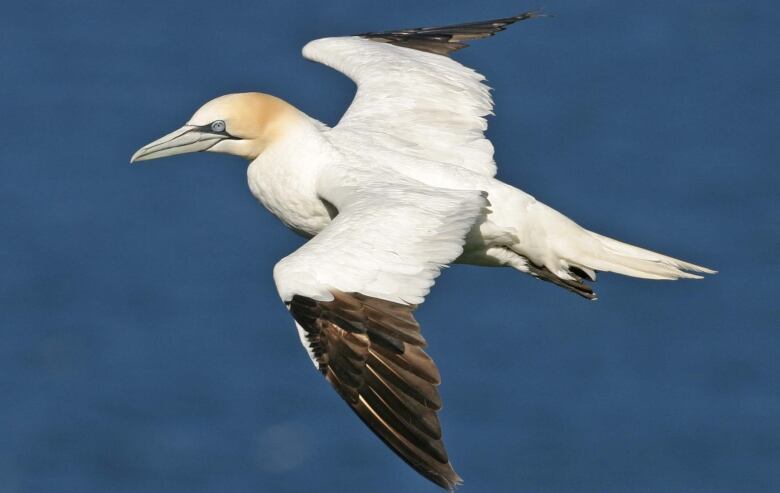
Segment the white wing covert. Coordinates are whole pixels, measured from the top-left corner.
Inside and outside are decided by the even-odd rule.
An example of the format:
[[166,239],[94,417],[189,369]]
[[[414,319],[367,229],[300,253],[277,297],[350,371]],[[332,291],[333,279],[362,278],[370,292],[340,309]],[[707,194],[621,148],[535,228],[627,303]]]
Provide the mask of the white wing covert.
[[322,185],[321,196],[338,209],[338,214],[326,228],[291,255],[280,261],[274,269],[274,277],[281,296],[287,302],[296,294],[323,301],[331,300],[330,288],[344,292],[359,292],[365,295],[401,304],[416,305],[422,303],[441,267],[452,262],[461,254],[466,235],[485,209],[487,202],[484,191],[454,190],[431,187],[410,179],[369,169],[349,168],[342,173],[335,169],[330,170],[329,185]]
[[534,17],[534,13],[529,12],[514,17],[438,28],[419,28],[380,33],[367,33],[351,37],[322,38],[308,43],[303,50],[304,57],[324,64],[345,74],[357,84],[357,92],[350,107],[333,130],[334,134],[349,134],[349,139],[376,147],[382,147],[416,158],[456,165],[487,176],[494,176],[496,172],[492,144],[484,135],[487,125],[485,117],[492,114],[493,102],[482,75],[449,58],[448,53],[466,47],[465,41],[491,36],[514,22]]
[[445,488],[452,489],[462,481],[451,465],[444,446],[437,412],[442,406],[437,387],[440,379],[436,365],[423,350],[426,344],[412,312],[423,300],[443,266],[453,261],[461,254],[465,235],[484,212],[487,202],[483,192],[436,189],[404,178],[381,176],[370,171],[350,169],[348,174],[333,173],[322,188],[322,196],[340,211],[328,227],[295,252],[278,263],[273,272],[277,287],[296,322],[301,340],[316,366],[356,414],[400,457],[427,478]]

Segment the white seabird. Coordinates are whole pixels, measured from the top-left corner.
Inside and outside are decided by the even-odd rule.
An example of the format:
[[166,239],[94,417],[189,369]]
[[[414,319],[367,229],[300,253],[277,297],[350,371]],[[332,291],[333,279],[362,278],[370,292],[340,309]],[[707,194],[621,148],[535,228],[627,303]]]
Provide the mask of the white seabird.
[[278,291],[294,318],[300,337],[314,364],[365,423],[408,464],[434,483],[451,490],[461,482],[448,460],[436,411],[441,407],[438,369],[422,349],[426,345],[412,311],[422,303],[443,266],[455,262],[489,266],[506,266],[556,284],[592,300],[596,296],[585,280],[596,281],[596,270],[649,279],[699,278],[712,270],[593,233],[524,192],[495,178],[492,143],[483,136],[493,104],[483,76],[448,57],[451,53],[466,46],[464,42],[490,36],[517,21],[536,17],[529,12],[508,18],[436,28],[421,28],[314,40],[303,47],[303,56],[341,71],[358,85],[354,100],[336,127],[330,128],[276,97],[259,93],[229,94],[205,103],[182,128],[138,150],[130,162],[198,151],[220,152],[247,158],[249,190],[261,203],[289,227],[311,240],[275,265],[274,276]]

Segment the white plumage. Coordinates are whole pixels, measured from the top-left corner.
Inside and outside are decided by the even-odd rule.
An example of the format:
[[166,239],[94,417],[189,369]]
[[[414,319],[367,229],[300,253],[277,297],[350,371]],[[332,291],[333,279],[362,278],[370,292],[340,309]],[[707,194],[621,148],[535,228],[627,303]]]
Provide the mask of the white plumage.
[[275,265],[274,278],[280,295],[294,317],[301,340],[311,358],[344,399],[390,447],[419,472],[447,489],[461,481],[448,462],[436,413],[441,404],[435,387],[440,380],[435,365],[421,349],[425,344],[411,310],[423,302],[442,266],[454,262],[511,267],[562,286],[590,299],[596,298],[585,280],[595,280],[597,270],[650,279],[697,278],[711,270],[614,240],[587,230],[518,189],[496,179],[492,144],[483,136],[493,104],[483,76],[446,56],[469,40],[489,36],[516,21],[534,17],[529,13],[510,18],[438,28],[425,28],[315,40],[303,47],[304,56],[343,72],[357,84],[356,97],[338,124],[331,129],[275,97],[257,93],[223,95],[203,106],[184,127],[140,149],[132,161],[203,150],[239,155],[249,160],[248,179],[251,192],[285,224],[311,240]]
[[318,39],[303,47],[303,55],[307,58],[324,64],[345,74],[357,84],[357,91],[352,103],[329,137],[339,146],[356,147],[359,152],[365,153],[366,149],[359,146],[368,145],[372,148],[388,150],[387,160],[397,160],[399,155],[409,158],[458,166],[486,176],[494,176],[496,172],[492,143],[482,135],[487,126],[486,116],[492,113],[492,97],[482,75],[446,57],[356,37]]
[[[275,268],[275,278],[283,299],[289,300],[293,293],[329,297],[328,288],[359,292],[389,300],[420,304],[439,266],[459,258],[464,262],[485,265],[508,265],[528,273],[529,263],[544,268],[562,280],[577,280],[571,266],[595,279],[595,269],[652,279],[672,279],[697,276],[684,271],[710,272],[704,268],[609,239],[586,230],[525,193],[494,178],[493,147],[483,134],[487,126],[485,116],[491,113],[492,101],[483,76],[447,57],[356,37],[318,39],[304,46],[303,55],[344,72],[358,84],[355,99],[338,124],[331,129],[303,119],[300,125],[318,133],[319,142],[302,145],[299,137],[291,135],[292,144],[281,156],[275,153],[262,154],[250,168],[250,181],[260,187],[269,180],[260,168],[291,168],[319,179],[311,193],[314,202],[324,199],[334,205],[340,214],[335,223]],[[473,214],[466,201],[453,200],[449,213],[436,215],[453,222],[453,232],[470,232],[465,252],[459,252],[463,236],[411,236],[419,221],[430,219],[431,207],[454,190],[485,191],[491,204],[485,215]],[[455,255],[434,257],[425,241],[448,242]],[[401,262],[429,267],[410,274],[408,269],[396,274],[391,271],[409,267]],[[284,221],[301,230],[291,219],[297,211],[279,212]],[[255,187],[251,188],[262,202],[276,202]],[[400,262],[387,252],[405,245]],[[469,221],[474,227],[454,228]],[[288,195],[289,188],[278,191]]]
[[441,189],[423,185],[412,180],[397,179],[391,180],[373,171],[355,170],[345,167],[342,171],[350,176],[361,175],[361,179],[354,183],[343,183],[348,180],[332,175],[320,187],[321,196],[334,205],[340,212],[329,226],[293,254],[280,261],[274,269],[274,278],[282,298],[288,301],[296,294],[319,300],[332,300],[330,290],[335,288],[345,292],[356,292],[394,302],[417,305],[422,303],[441,267],[454,261],[461,254],[465,236],[487,205],[482,192]]

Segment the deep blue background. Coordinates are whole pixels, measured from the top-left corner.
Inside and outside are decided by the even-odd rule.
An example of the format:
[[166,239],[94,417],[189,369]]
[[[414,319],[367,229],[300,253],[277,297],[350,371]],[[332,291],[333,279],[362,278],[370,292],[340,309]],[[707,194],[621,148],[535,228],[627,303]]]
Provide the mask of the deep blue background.
[[[255,90],[277,94],[327,123],[335,123],[352,97],[353,85],[341,75],[299,57],[304,42],[323,36],[505,16],[537,5],[512,2],[329,1],[281,2],[160,1],[5,2],[0,19],[0,441],[0,492],[303,492],[355,492],[438,491],[399,461],[358,421],[311,366],[271,280],[272,265],[302,242],[255,202],[247,190],[244,161],[199,153],[131,167],[128,158],[138,147],[183,124],[200,104],[222,93]],[[458,54],[458,59],[483,71],[496,91],[497,114],[490,125],[501,176],[594,230],[721,270],[720,275],[698,282],[656,283],[603,274],[597,284],[601,299],[594,304],[514,272],[458,266],[448,269],[418,315],[444,377],[442,421],[453,462],[471,492],[780,492],[780,420],[779,186],[780,9],[775,2],[547,1],[544,6],[557,17],[524,23]]]

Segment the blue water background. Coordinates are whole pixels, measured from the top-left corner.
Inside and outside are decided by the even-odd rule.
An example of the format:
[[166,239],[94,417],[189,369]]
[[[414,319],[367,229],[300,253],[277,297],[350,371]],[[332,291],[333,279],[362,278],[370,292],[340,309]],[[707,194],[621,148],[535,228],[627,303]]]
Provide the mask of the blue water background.
[[[222,93],[258,90],[278,95],[332,125],[351,100],[353,87],[346,77],[300,58],[302,44],[316,37],[504,16],[539,5],[514,2],[245,1],[43,1],[4,2],[0,19],[0,458],[0,492],[436,492],[370,434],[312,368],[270,278],[273,264],[303,242],[258,205],[246,189],[245,162],[224,155],[190,154],[132,167],[127,160],[138,147],[183,124],[200,104]],[[594,230],[721,270],[705,281],[660,283],[603,275],[596,285],[601,299],[594,304],[514,272],[457,266],[446,271],[418,315],[444,378],[442,420],[452,461],[466,481],[463,492],[780,492],[780,261],[780,42],[780,8],[776,2],[550,1],[543,5],[557,17],[524,23],[458,54],[458,59],[484,72],[495,91],[497,114],[489,123],[501,176]]]

